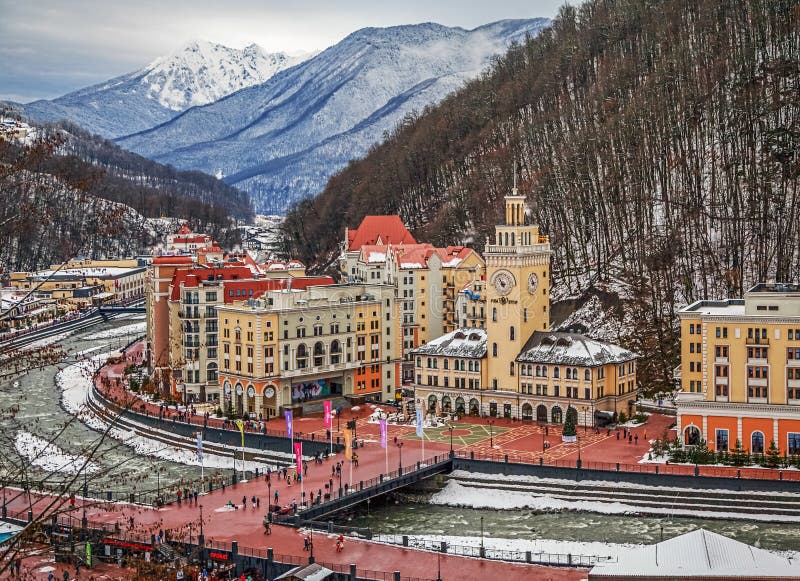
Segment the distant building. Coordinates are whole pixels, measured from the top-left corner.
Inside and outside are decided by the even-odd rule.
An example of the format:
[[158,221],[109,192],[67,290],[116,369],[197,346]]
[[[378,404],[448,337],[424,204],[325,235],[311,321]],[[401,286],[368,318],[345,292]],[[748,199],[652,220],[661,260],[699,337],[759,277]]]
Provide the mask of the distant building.
[[698,301],[678,312],[681,323],[681,365],[676,374],[681,390],[677,396],[678,434],[685,445],[693,445],[704,439],[711,450],[722,451],[733,450],[738,439],[743,449],[755,454],[764,453],[773,441],[782,454],[800,454],[800,284],[760,284],[751,288],[742,299],[728,299],[716,301]]

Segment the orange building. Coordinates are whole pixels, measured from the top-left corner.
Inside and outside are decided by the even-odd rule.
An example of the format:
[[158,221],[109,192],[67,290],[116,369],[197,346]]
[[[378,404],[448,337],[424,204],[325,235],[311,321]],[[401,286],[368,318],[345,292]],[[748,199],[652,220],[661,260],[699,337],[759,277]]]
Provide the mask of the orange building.
[[722,451],[735,449],[737,440],[743,449],[755,454],[764,453],[773,441],[782,454],[800,454],[800,284],[757,284],[746,293],[744,299],[730,299],[718,301],[699,301],[678,312],[681,322],[681,365],[676,374],[681,390],[677,396],[678,416],[677,433],[685,445],[694,445],[704,439],[710,450]]

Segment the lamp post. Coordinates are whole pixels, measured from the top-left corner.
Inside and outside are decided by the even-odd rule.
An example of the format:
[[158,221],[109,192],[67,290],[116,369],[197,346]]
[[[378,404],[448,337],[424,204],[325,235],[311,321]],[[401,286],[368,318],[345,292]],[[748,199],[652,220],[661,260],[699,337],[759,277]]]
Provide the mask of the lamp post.
[[492,420],[488,420],[488,422],[490,433],[490,447],[493,451],[493,427],[494,421]]
[[404,443],[402,442],[398,442],[397,445],[399,452],[399,475],[402,475],[402,450]]
[[588,432],[587,431],[587,406],[582,406],[582,409],[584,417],[584,433]]
[[448,427],[449,432],[450,436],[450,454],[451,458],[454,454],[453,445],[453,434],[454,428],[452,424],[451,423]]
[[267,474],[268,496],[267,503],[268,509],[268,513],[272,512],[270,507],[272,502],[270,473]]
[[315,560],[314,555],[313,534],[313,523],[312,523],[310,535],[310,549],[309,564],[314,564]]
[[200,530],[198,539],[198,543],[200,547],[204,547],[204,543],[203,520],[203,505],[199,505],[200,517]]
[[482,515],[480,518],[480,554],[482,558],[484,555],[484,538],[483,530],[484,518]]
[[83,501],[82,503],[83,507],[82,526],[83,530],[88,528],[88,522],[86,512],[86,500],[88,496],[87,477],[87,471],[85,466],[84,468],[84,476],[83,497]]

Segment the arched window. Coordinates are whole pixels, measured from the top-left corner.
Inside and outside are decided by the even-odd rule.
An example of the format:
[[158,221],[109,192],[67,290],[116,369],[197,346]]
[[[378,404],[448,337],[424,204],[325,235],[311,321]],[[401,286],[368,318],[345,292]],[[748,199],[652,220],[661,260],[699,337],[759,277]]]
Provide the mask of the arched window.
[[296,353],[297,368],[306,368],[308,363],[307,359],[308,355],[307,346],[302,343],[298,345]]
[[321,342],[316,342],[314,346],[314,366],[320,366],[324,364],[325,348],[324,344]]
[[586,381],[590,381],[591,379],[591,373],[590,369],[587,368],[584,373],[585,382]]
[[538,364],[535,368],[535,375],[536,377],[540,377],[541,375],[541,368]]
[[207,364],[207,381],[212,382],[218,381],[218,368],[217,363],[211,362]]
[[563,423],[563,410],[558,406],[554,406],[551,411],[551,419],[552,423],[559,424]]
[[514,362],[510,362],[509,365],[509,374],[513,377],[515,373],[515,369]]
[[533,409],[532,405],[528,403],[524,403],[521,408],[522,418],[524,420],[533,420]]
[[759,431],[754,431],[751,436],[751,450],[750,450],[752,454],[764,454],[764,434]]
[[696,445],[700,443],[701,437],[700,430],[695,426],[688,426],[684,431],[684,441],[685,445]]
[[571,368],[567,367],[565,371],[566,373],[566,379],[571,379],[572,377],[571,372]]
[[497,243],[498,245],[502,245],[502,233],[497,232]]
[[547,377],[548,375],[548,370],[547,366],[542,366],[542,377]]
[[[341,351],[341,343],[337,340],[333,340],[331,344],[330,350],[331,354],[331,364],[336,364],[340,363]],[[417,367],[421,366],[420,365],[420,359],[418,356],[417,361]]]
[[558,367],[554,367],[553,376],[553,378],[559,378],[560,376],[560,368]]
[[578,380],[579,378],[578,372],[577,368],[572,367],[572,377],[574,380]]
[[515,328],[516,327],[512,326],[510,328],[510,340],[515,340]]
[[497,308],[495,307],[493,307],[492,312],[492,320],[493,322],[497,322]]

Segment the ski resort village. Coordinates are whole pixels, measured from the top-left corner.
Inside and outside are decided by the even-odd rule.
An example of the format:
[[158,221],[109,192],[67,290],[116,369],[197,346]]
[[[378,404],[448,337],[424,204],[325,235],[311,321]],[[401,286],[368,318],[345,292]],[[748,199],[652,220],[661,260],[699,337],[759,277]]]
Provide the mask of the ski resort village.
[[233,2],[139,6],[87,1],[80,12],[50,0],[4,6],[0,51],[13,57],[0,79],[0,579],[40,580],[447,581],[799,580],[800,564],[800,16],[795,2],[748,0],[585,0],[581,2],[409,3],[392,8],[355,1],[303,6]]

